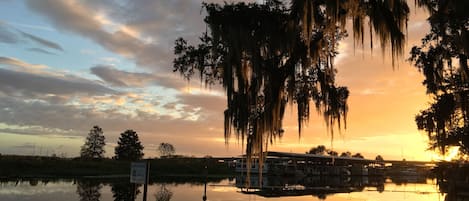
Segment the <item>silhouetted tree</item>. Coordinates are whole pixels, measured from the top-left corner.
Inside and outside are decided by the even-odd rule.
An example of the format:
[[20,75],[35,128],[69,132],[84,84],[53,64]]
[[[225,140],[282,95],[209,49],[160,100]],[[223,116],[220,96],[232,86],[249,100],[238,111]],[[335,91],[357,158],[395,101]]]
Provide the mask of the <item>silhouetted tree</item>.
[[115,149],[115,158],[118,160],[138,160],[142,158],[144,154],[143,153],[143,148],[144,148],[141,143],[136,132],[132,130],[126,130],[123,134],[122,132],[119,138],[117,147]]
[[171,197],[172,199],[173,194],[174,193],[170,191],[170,190],[166,188],[164,184],[162,184],[159,191],[155,194],[156,201],[170,201]]
[[320,155],[326,154],[327,150],[325,146],[323,145],[319,145],[316,147],[314,147],[309,150],[310,151],[306,153],[310,154],[322,154]]
[[327,149],[325,145],[319,145],[316,147],[311,148],[308,152],[305,153],[308,154],[317,154],[324,155],[326,154],[332,156],[338,156],[338,153],[335,151],[328,149]]
[[134,201],[136,196],[141,192],[137,188],[142,185],[138,184],[134,184],[127,181],[123,182],[124,181],[121,181],[117,182],[111,183],[111,190],[113,194],[114,201]]
[[39,180],[37,179],[30,179],[29,182],[30,186],[37,186],[39,182]]
[[379,183],[377,187],[376,186],[376,190],[380,193],[384,192],[385,188],[385,187],[384,183]]
[[348,152],[342,152],[340,155],[340,157],[351,157],[352,153],[351,155],[351,152],[347,151]]
[[84,144],[85,145],[82,145],[80,153],[80,157],[84,159],[100,159],[104,158],[104,154],[105,152],[104,148],[105,144],[105,138],[103,134],[102,128],[98,126],[94,126],[90,131],[88,135]]
[[375,158],[375,160],[379,162],[383,162],[384,160],[382,156],[381,155],[377,155]]
[[173,145],[169,143],[160,143],[160,145],[158,147],[158,152],[159,152],[161,157],[167,157],[175,154],[175,149]]
[[80,201],[100,201],[101,194],[100,191],[102,187],[102,186],[99,182],[91,181],[78,181],[77,184],[77,189],[76,191],[80,198]]
[[357,153],[355,154],[351,157],[358,158],[364,158],[363,154],[362,156],[361,153]]
[[229,140],[232,130],[245,143],[248,160],[257,153],[262,162],[266,145],[283,134],[282,121],[287,103],[296,104],[298,113],[299,134],[305,124],[309,119],[311,101],[317,110],[321,112],[332,135],[335,124],[340,130],[345,121],[348,109],[347,100],[350,91],[345,87],[336,86],[335,81],[336,70],[332,64],[337,53],[337,42],[347,35],[345,31],[347,19],[352,19],[354,40],[363,45],[365,32],[365,24],[369,26],[370,39],[375,34],[378,38],[383,51],[390,46],[393,58],[401,54],[405,38],[403,33],[406,25],[409,10],[405,0],[340,1],[336,0],[291,0],[290,6],[278,0],[266,0],[265,4],[249,3],[241,3],[220,5],[204,3],[203,6],[207,12],[205,22],[209,30],[200,37],[201,43],[197,46],[191,46],[182,38],[176,40],[175,50],[174,70],[189,80],[197,71],[205,85],[222,84],[227,94],[227,108],[225,112],[225,139]]
[[338,156],[338,152],[330,150],[326,153],[328,153],[328,155],[333,156]]
[[425,79],[423,83],[427,89],[427,93],[433,98],[433,102],[429,108],[420,112],[416,117],[416,122],[419,129],[427,132],[430,143],[430,148],[437,149],[444,154],[449,146],[459,146],[461,151],[469,154],[469,69],[467,60],[469,55],[469,31],[468,27],[469,15],[469,1],[447,0],[443,1],[435,0],[417,0],[418,4],[428,10],[430,14],[428,21],[431,26],[431,30],[422,40],[422,45],[413,47],[411,51],[411,60],[424,75]]

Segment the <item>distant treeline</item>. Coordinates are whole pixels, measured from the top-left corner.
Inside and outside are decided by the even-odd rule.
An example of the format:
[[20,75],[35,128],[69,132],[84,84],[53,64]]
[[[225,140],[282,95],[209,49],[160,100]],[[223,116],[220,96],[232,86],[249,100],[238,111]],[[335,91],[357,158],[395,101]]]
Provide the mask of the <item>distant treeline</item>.
[[[130,161],[122,161],[109,159],[91,160],[86,160],[54,157],[34,156],[6,156],[4,155],[0,157],[0,177],[72,177],[95,176],[107,176],[116,175],[125,177],[129,175],[130,171]],[[234,174],[234,170],[224,163],[215,158],[203,158],[180,157],[176,158],[168,158],[150,159],[150,177],[161,176],[181,175],[190,176],[204,176],[206,171],[208,175],[230,175]]]

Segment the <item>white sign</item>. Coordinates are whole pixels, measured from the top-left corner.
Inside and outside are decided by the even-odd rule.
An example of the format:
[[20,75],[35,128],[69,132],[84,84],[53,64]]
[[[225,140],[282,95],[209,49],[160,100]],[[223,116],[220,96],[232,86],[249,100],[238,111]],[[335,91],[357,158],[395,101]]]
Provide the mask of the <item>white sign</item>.
[[146,170],[146,163],[144,162],[132,162],[131,165],[130,182],[132,183],[145,184],[146,180],[146,175],[147,171]]

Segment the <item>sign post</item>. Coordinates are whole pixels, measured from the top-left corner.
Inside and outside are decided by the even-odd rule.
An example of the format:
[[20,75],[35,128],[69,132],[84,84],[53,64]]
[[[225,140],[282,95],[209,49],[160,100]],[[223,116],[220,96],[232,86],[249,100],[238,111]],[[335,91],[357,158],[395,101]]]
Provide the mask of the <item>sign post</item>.
[[147,201],[147,189],[149,181],[149,174],[150,164],[148,160],[144,161],[146,162],[132,162],[131,165],[130,182],[136,184],[144,184],[143,201]]

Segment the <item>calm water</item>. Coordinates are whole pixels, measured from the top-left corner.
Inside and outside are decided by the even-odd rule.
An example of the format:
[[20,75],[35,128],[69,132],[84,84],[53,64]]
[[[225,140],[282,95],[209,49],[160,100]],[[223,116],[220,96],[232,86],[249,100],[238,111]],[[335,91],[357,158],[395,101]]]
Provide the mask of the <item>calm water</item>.
[[[319,200],[342,201],[362,201],[366,200],[373,201],[378,200],[387,201],[403,200],[416,201],[445,201],[445,194],[439,193],[435,180],[411,177],[390,179],[378,178],[322,178],[318,177],[300,178],[263,178],[264,190],[252,189],[246,191],[244,187],[246,179],[241,177],[233,178],[210,179],[206,183],[202,180],[183,178],[158,179],[151,184],[148,189],[148,200],[156,201],[158,196],[170,195],[170,201],[179,201],[202,200],[206,186],[207,201],[232,201],[245,200],[260,201],[264,200],[275,201],[283,200],[288,201]],[[94,179],[80,180],[62,179],[60,180],[17,180],[1,181],[0,186],[0,201],[24,201],[28,200],[41,201],[67,200],[72,201],[98,200],[103,201],[126,200],[132,200],[133,185],[128,183],[128,179],[122,179],[102,180]],[[143,187],[139,186],[137,195],[135,200],[142,200]],[[250,183],[255,188],[259,180],[255,176]]]

